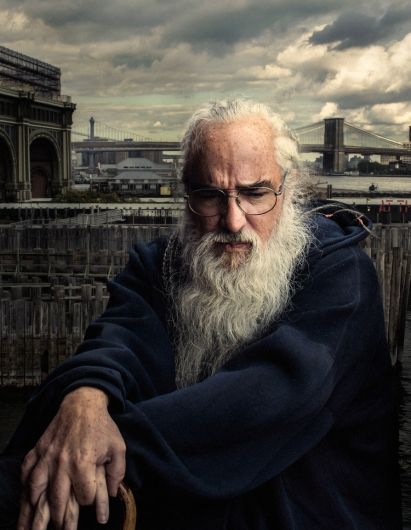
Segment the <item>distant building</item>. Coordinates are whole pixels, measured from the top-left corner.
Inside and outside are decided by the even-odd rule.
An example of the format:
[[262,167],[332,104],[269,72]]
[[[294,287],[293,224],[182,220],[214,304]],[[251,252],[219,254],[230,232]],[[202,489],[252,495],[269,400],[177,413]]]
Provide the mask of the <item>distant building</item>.
[[357,170],[358,166],[358,165],[362,160],[363,162],[363,158],[362,156],[354,155],[350,157],[347,164],[347,169],[350,171]]
[[403,147],[410,150],[410,155],[401,155],[400,159],[394,156],[389,156],[385,155],[381,156],[381,163],[383,164],[395,166],[395,164],[401,162],[407,164],[411,164],[411,125],[409,128],[409,138],[407,142],[403,142]]
[[388,155],[381,155],[381,164],[387,165],[392,164],[403,162],[404,163],[410,164],[411,162],[411,142],[403,142],[403,146],[408,149],[410,149],[410,155],[401,155],[401,157],[392,156]]
[[408,164],[411,164],[411,140],[407,142],[405,142],[403,143],[404,147],[410,150],[410,155],[408,156],[402,156],[401,159],[404,162]]
[[60,69],[39,60],[0,46],[0,202],[13,202],[52,198],[69,187],[71,176],[71,133],[72,117],[75,107],[69,97],[60,95],[60,83],[61,73]]
[[120,195],[153,196],[171,196],[175,194],[177,189],[177,181],[176,168],[170,164],[159,164],[145,158],[128,158],[117,164],[102,164],[98,166],[99,172],[98,176],[93,176],[90,182],[90,187],[92,191],[109,192],[115,192]]
[[397,157],[392,155],[381,155],[381,164],[384,165],[389,165],[389,164],[397,162]]
[[411,126],[410,129],[410,134],[408,142],[403,142],[403,145],[405,148],[410,150],[410,155],[403,155],[400,157],[387,156],[381,157],[381,161],[389,166],[390,173],[403,174],[409,175],[411,171]]

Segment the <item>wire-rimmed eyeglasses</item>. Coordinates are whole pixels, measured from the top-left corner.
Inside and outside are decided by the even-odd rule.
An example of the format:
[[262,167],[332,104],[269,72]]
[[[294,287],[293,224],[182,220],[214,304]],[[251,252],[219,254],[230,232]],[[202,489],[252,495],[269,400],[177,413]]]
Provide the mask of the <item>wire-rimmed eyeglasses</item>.
[[277,203],[278,196],[282,194],[284,190],[283,186],[286,174],[285,174],[278,191],[266,186],[246,186],[235,189],[222,189],[211,187],[190,190],[186,197],[190,210],[197,215],[204,217],[211,217],[225,214],[227,209],[228,199],[233,197],[241,211],[247,215],[262,215],[274,209]]

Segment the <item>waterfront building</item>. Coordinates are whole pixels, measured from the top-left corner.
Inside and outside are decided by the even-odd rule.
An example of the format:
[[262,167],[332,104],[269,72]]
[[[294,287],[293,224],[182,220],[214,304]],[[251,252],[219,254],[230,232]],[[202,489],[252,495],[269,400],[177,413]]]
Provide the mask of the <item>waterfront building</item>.
[[97,175],[93,175],[90,180],[90,189],[94,191],[105,192],[115,192],[119,195],[136,196],[171,196],[175,195],[177,188],[177,171],[175,165],[172,164],[156,163],[146,158],[128,158],[116,164],[99,164]]
[[[403,155],[400,157],[400,161],[403,163],[410,165],[411,164],[411,125],[409,128],[409,137],[407,142],[403,142],[403,147],[409,150],[410,150],[410,154],[408,155]],[[399,157],[394,156],[385,155],[381,156],[381,163],[384,164],[391,164],[399,162],[399,158]]]
[[47,63],[0,46],[0,202],[17,202],[35,199],[50,199],[69,188],[71,177],[71,133],[72,117],[75,107],[70,97],[61,95],[60,88],[61,69]]

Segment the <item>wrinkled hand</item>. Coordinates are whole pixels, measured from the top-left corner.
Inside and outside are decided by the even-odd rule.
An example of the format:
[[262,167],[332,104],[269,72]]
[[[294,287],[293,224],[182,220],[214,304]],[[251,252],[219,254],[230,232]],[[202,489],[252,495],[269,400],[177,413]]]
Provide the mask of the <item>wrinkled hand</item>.
[[23,494],[18,525],[18,530],[45,530],[50,519],[57,529],[75,530],[78,522],[79,506],[95,504],[97,521],[105,524],[109,515],[109,495],[116,497],[119,485],[125,473],[125,443],[116,425],[107,411],[108,397],[100,390],[88,387],[82,387],[67,395],[61,405],[58,412],[34,448],[26,455],[22,467]]

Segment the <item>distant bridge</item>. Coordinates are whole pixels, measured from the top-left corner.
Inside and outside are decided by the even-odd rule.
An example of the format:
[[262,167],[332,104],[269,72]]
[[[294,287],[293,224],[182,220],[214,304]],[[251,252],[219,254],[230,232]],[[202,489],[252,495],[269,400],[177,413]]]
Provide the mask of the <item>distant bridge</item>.
[[405,147],[402,143],[382,136],[360,128],[352,124],[345,122],[345,118],[329,118],[316,123],[298,128],[294,130],[298,138],[301,152],[317,152],[323,154],[323,170],[333,172],[342,172],[345,167],[345,154],[377,155],[387,155],[394,156],[398,158],[402,156],[411,156],[411,149]]
[[[349,154],[374,155],[385,155],[394,156],[398,159],[402,156],[411,156],[411,149],[405,147],[402,143],[365,130],[347,122],[342,118],[327,118],[320,122],[293,129],[299,141],[301,152],[315,152],[323,154],[323,170],[329,172],[343,172],[345,168],[345,155]],[[89,124],[72,131],[72,136],[87,139],[88,141],[74,142],[75,150],[79,152],[88,153],[90,159],[94,159],[94,154],[99,152],[122,151],[180,151],[180,143],[176,141],[169,141],[153,140],[135,132],[123,131],[98,122],[91,118]]]

